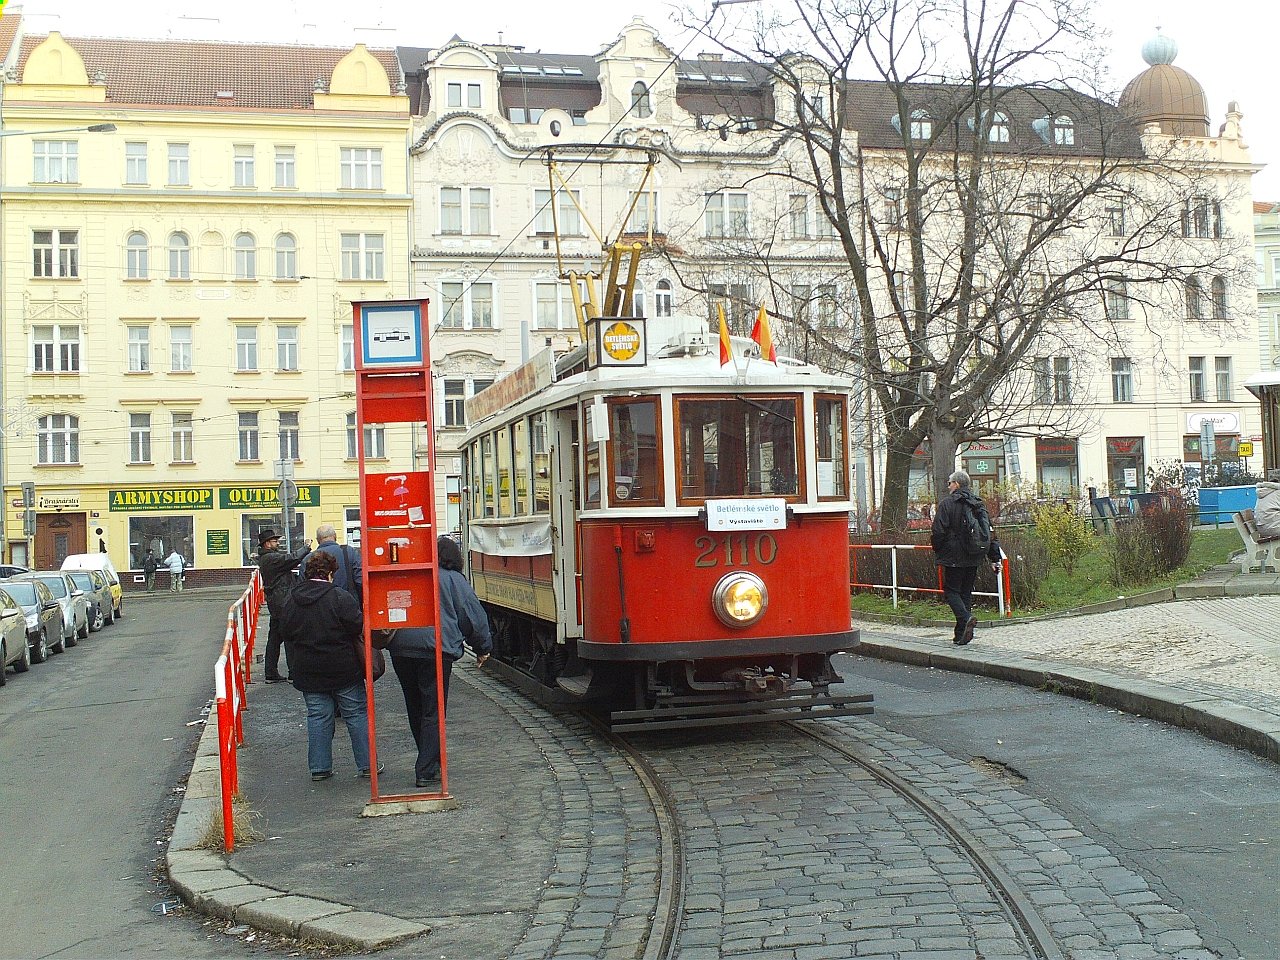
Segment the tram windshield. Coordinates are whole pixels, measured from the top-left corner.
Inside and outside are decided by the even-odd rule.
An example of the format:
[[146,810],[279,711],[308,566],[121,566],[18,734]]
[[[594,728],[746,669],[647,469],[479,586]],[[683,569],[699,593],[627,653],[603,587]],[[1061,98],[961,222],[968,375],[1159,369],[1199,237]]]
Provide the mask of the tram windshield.
[[798,435],[799,397],[736,396],[728,398],[679,398],[675,399],[679,442],[680,500],[687,501],[716,497],[785,496],[794,498],[799,490]]

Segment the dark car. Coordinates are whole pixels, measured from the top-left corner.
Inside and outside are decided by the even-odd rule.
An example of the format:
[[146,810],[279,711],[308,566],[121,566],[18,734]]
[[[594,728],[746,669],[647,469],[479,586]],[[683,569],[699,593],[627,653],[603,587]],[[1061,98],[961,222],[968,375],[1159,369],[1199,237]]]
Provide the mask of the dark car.
[[0,564],[0,578],[8,578],[23,573],[29,572],[29,568],[23,566],[11,564]]
[[0,590],[16,602],[24,614],[28,641],[31,651],[31,661],[38,663],[44,662],[52,652],[57,653],[65,649],[65,629],[61,605],[44,584],[38,581],[26,580],[7,580],[0,583]]
[[20,606],[12,599],[0,590],[0,687],[7,683],[7,669],[11,664],[17,673],[23,673],[29,671],[33,658],[27,641],[23,615]]
[[74,647],[78,640],[89,636],[88,600],[85,594],[69,577],[64,571],[34,571],[11,578],[8,582],[30,581],[43,583],[61,606],[64,622],[65,647]]
[[89,602],[89,627],[91,631],[97,631],[107,624],[113,623],[115,619],[114,599],[110,583],[102,572],[94,570],[68,570],[65,571],[85,594]]

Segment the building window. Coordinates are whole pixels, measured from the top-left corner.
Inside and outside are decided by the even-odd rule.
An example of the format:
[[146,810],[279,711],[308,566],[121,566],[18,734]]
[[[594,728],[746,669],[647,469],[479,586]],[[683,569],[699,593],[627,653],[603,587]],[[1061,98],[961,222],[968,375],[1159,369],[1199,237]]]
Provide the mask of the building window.
[[296,461],[300,461],[300,438],[299,415],[297,411],[280,411],[279,416],[279,459]]
[[911,113],[909,128],[910,140],[929,140],[932,135],[932,122],[929,113],[924,110],[916,110]]
[[38,463],[43,465],[52,464],[78,464],[78,418],[72,415],[62,414],[50,414],[37,419]]
[[354,359],[354,324],[342,324],[340,332],[340,362],[342,371],[349,372],[355,370]]
[[175,412],[172,416],[172,461],[176,463],[185,463],[194,462],[193,445],[193,418],[190,412],[179,413]]
[[296,188],[296,171],[295,150],[294,146],[276,146],[274,159],[275,187],[281,189]]
[[129,233],[126,240],[126,278],[132,280],[145,280],[149,278],[148,247],[147,238],[145,234],[139,231]]
[[1215,394],[1218,402],[1230,402],[1232,398],[1232,358],[1228,356],[1217,356],[1215,360]]
[[129,185],[146,185],[148,181],[148,145],[144,142],[127,142],[126,146],[126,160],[125,183]]
[[508,108],[507,115],[509,120],[514,124],[531,125],[539,123],[545,110],[543,108],[529,107],[513,107]]
[[649,88],[642,81],[637,81],[633,86],[631,92],[631,115],[638,118],[650,118],[653,113]]
[[585,126],[587,123],[585,109],[572,109],[570,112],[572,125],[577,126]]
[[469,217],[469,230],[472,235],[487,235],[491,233],[490,196],[490,188],[470,188],[469,193],[468,213]]
[[1122,280],[1116,281],[1106,281],[1104,285],[1104,302],[1106,318],[1110,320],[1129,320],[1129,299],[1127,295],[1127,284]]
[[662,317],[668,317],[672,315],[673,309],[673,295],[671,282],[665,279],[658,281],[655,294],[655,316]]
[[[467,200],[466,233],[473,235],[489,235],[491,231],[490,202],[490,188],[471,188],[465,191]],[[464,234],[463,200],[465,190],[455,187],[442,187],[440,194],[440,234]]]
[[1196,320],[1203,319],[1206,313],[1204,299],[1204,291],[1199,277],[1194,275],[1187,278],[1185,282],[1186,312],[1187,318]]
[[297,245],[294,236],[285,232],[277,236],[275,243],[275,280],[298,280],[297,255]]
[[128,351],[128,371],[134,373],[150,372],[150,327],[143,325],[130,325],[127,329]]
[[35,230],[33,234],[33,276],[39,278],[78,278],[78,230]]
[[792,238],[801,239],[808,237],[807,199],[805,195],[798,195],[794,194],[789,197],[789,211],[790,231]]
[[34,160],[33,181],[39,183],[78,183],[78,145],[76,141],[50,140],[34,140],[33,145],[33,156]]
[[238,412],[238,460],[242,462],[259,461],[259,414],[255,412]]
[[382,189],[382,167],[381,148],[361,148],[345,147],[340,150],[341,187],[347,189]]
[[170,329],[170,372],[183,373],[192,372],[193,352],[192,326],[188,325],[172,325]]
[[1119,204],[1107,205],[1105,212],[1108,228],[1108,234],[1112,237],[1122,237],[1126,235],[1125,212],[1123,205]]
[[582,234],[581,220],[575,201],[580,202],[579,191],[556,190],[557,208],[553,215],[551,205],[551,190],[537,189],[534,193],[535,221],[535,234],[551,234],[556,232],[557,226],[561,236],[578,236]]
[[169,280],[189,280],[191,276],[191,259],[190,242],[186,233],[176,232],[170,235],[168,244]]
[[1204,401],[1206,396],[1205,369],[1205,358],[1197,356],[1188,357],[1189,389],[1189,400],[1193,402]]
[[1221,276],[1215,276],[1211,282],[1211,297],[1213,318],[1217,320],[1225,320],[1228,316],[1227,289],[1225,278]]
[[631,316],[636,317],[647,317],[645,301],[645,293],[643,285],[638,279],[633,287],[632,296],[632,303]]
[[1000,112],[992,114],[990,126],[987,133],[988,141],[994,143],[1008,143],[1010,139],[1009,121],[1008,116]]
[[256,245],[254,236],[246,231],[236,235],[234,242],[235,280],[256,280]]
[[482,104],[481,97],[481,85],[477,83],[469,83],[467,86],[467,106],[470,108],[480,108]]
[[382,234],[346,233],[341,235],[342,280],[384,280],[384,238]]
[[440,192],[440,234],[462,234],[463,230],[462,215],[462,188],[456,187],[441,187]]
[[704,219],[706,237],[746,236],[748,231],[747,193],[721,191],[707,196]]
[[[364,428],[364,455],[366,459],[386,459],[385,438],[385,426],[381,424],[366,424]],[[349,412],[346,419],[347,459],[354,460],[358,458],[359,453],[356,442],[356,412]]]
[[1222,212],[1220,202],[1204,197],[1192,197],[1185,202],[1182,213],[1182,235],[1186,237],[1207,238],[1221,238],[1223,234]]
[[447,106],[453,108],[460,108],[462,105],[462,83],[449,83],[446,88],[447,98]]
[[255,153],[253,145],[233,145],[233,182],[235,187],[250,188],[255,186]]
[[456,329],[492,329],[494,325],[493,316],[494,285],[489,282],[475,282],[468,284],[458,281],[448,281],[441,284],[442,301],[444,305],[444,316],[441,322],[441,327]]
[[1122,403],[1128,403],[1133,401],[1133,383],[1131,362],[1129,358],[1110,358],[1113,394],[1113,402]]
[[1056,146],[1071,146],[1075,144],[1074,120],[1069,116],[1060,115],[1053,119],[1053,141]]
[[236,325],[236,372],[255,372],[258,368],[258,354],[257,325]]
[[280,372],[294,372],[300,369],[299,354],[298,326],[293,324],[277,326],[277,367]]
[[884,223],[886,228],[896,230],[901,229],[903,224],[902,209],[902,190],[898,187],[885,187],[883,191],[884,199]]
[[151,463],[151,415],[147,413],[131,413],[129,417],[130,423],[130,463],[137,464]]
[[[535,300],[535,323],[537,329],[557,329],[563,326],[576,326],[576,322],[567,322],[565,313],[572,315],[571,300],[564,290],[562,284],[552,281],[541,281],[534,284]],[[569,321],[573,321],[570,315]]]
[[1053,379],[1054,403],[1067,404],[1072,403],[1071,362],[1069,357],[1054,357],[1053,362]]
[[631,195],[633,203],[628,218],[626,232],[634,234],[647,234],[651,232],[659,232],[660,228],[658,214],[658,198],[656,192],[643,192]]
[[78,325],[33,326],[33,373],[78,373],[80,369],[80,329]]
[[190,186],[190,174],[189,143],[169,143],[168,148],[168,185],[173,186]]
[[1032,359],[1033,402],[1038,405],[1047,405],[1051,402],[1052,394],[1052,378],[1050,366],[1050,357],[1037,357]]

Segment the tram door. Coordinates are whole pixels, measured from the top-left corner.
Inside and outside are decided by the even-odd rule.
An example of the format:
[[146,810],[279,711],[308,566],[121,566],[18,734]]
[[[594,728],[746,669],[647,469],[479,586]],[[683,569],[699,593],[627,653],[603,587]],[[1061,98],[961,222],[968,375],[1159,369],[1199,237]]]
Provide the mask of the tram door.
[[579,474],[579,425],[574,406],[551,412],[552,455],[551,460],[553,494],[551,503],[554,589],[557,607],[557,640],[578,639],[582,636],[579,599],[581,576],[577,537]]

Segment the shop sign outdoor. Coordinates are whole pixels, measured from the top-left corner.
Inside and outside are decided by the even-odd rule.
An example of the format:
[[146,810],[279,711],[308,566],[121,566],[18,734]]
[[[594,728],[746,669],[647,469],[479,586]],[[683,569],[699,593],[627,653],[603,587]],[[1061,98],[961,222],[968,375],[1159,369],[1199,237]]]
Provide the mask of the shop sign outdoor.
[[37,500],[37,507],[42,510],[52,510],[59,511],[65,509],[80,509],[81,501],[79,491],[58,493],[40,494]]
[[114,512],[178,512],[192,510],[209,510],[213,508],[213,487],[192,488],[140,487],[139,488],[108,490],[109,511]]
[[[281,508],[278,493],[279,484],[219,487],[219,506],[224,509],[258,509],[277,510]],[[308,485],[296,484],[297,496],[291,506],[301,508],[320,505],[320,485]]]

